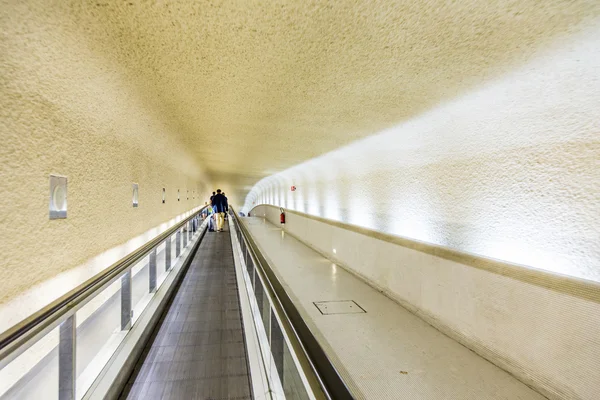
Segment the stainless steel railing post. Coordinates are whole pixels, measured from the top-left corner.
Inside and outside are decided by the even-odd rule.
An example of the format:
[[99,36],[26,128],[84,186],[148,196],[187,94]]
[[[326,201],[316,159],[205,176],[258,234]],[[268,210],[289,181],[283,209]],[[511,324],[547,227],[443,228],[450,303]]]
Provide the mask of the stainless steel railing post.
[[129,330],[132,325],[132,278],[131,268],[125,272],[121,278],[121,330]]
[[155,248],[150,252],[149,263],[149,293],[152,293],[156,291],[157,285],[157,249]]
[[166,271],[170,270],[171,266],[171,243],[172,245],[171,237],[168,237],[165,242],[165,271]]
[[75,400],[76,396],[76,314],[73,314],[59,325],[59,349],[58,366],[59,400]]

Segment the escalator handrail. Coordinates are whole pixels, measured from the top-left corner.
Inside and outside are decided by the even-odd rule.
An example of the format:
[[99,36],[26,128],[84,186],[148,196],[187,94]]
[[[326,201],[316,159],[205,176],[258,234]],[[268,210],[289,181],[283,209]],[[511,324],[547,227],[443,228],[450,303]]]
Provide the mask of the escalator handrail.
[[203,212],[209,206],[204,206],[156,237],[75,288],[65,294],[7,330],[0,334],[0,363],[14,352],[49,328],[57,325],[82,306],[83,302],[92,297],[108,283],[117,278],[131,268],[142,258],[194,218]]
[[232,211],[235,221],[241,232],[247,245],[262,271],[270,287],[266,288],[275,300],[273,306],[278,306],[279,314],[285,318],[291,327],[294,335],[309,362],[312,372],[316,377],[324,393],[328,398],[338,400],[354,399],[348,387],[331,360],[318,342],[279,280],[254,240],[245,224],[234,209],[230,207]]

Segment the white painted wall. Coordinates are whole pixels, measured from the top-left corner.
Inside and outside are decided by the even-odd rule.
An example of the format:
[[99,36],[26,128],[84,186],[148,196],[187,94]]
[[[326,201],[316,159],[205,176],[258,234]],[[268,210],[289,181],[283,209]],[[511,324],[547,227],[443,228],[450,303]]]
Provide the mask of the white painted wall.
[[[565,36],[528,64],[511,73],[376,135],[344,147],[261,180],[247,196],[243,212],[263,202],[319,216],[532,267],[600,282],[600,73],[600,22],[574,36]],[[290,191],[291,184],[297,186],[297,192]]]
[[[552,400],[575,399],[596,400],[600,389],[600,302],[574,295],[553,289],[491,271],[433,255],[288,211],[286,218],[285,231],[366,281],[446,334],[507,371]],[[252,216],[265,217],[272,223],[279,227],[279,210],[272,206],[257,206],[252,211]],[[600,292],[600,284],[585,285],[572,278],[563,283],[584,291],[584,287],[596,293]],[[541,284],[545,282],[543,274],[538,272]]]

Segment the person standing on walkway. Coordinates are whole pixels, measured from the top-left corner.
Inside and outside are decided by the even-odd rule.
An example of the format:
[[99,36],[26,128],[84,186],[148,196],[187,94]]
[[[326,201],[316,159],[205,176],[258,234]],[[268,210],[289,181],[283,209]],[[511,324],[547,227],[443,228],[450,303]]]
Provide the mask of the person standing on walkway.
[[212,204],[211,206],[210,204],[206,209],[207,213],[208,223],[208,231],[211,232],[215,232],[216,230],[216,224],[215,217]]
[[214,199],[216,195],[216,192],[213,192],[212,196],[210,198],[210,203],[213,213],[215,220],[215,225],[216,223],[216,213],[217,213],[215,205]]
[[227,220],[228,216],[229,207],[228,206],[228,200],[224,192],[222,192],[223,197],[224,195],[225,201],[225,220]]
[[216,214],[217,222],[217,231],[223,231],[223,227],[225,211],[227,206],[227,201],[226,197],[222,194],[220,189],[218,189],[216,194],[213,198],[213,202]]

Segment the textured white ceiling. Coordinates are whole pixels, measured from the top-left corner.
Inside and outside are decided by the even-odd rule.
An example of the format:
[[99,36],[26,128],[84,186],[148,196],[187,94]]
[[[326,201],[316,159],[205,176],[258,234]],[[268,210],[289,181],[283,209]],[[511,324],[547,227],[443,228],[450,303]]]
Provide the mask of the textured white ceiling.
[[259,179],[405,120],[487,81],[527,60],[556,37],[597,13],[598,1],[481,0],[375,1],[371,0],[317,1],[298,0],[282,1],[140,1],[71,1],[57,1],[51,10],[54,14],[77,24],[79,36],[95,54],[103,58],[137,88],[137,97],[156,111],[156,115],[181,135],[183,142],[193,150],[214,180],[242,190]]

